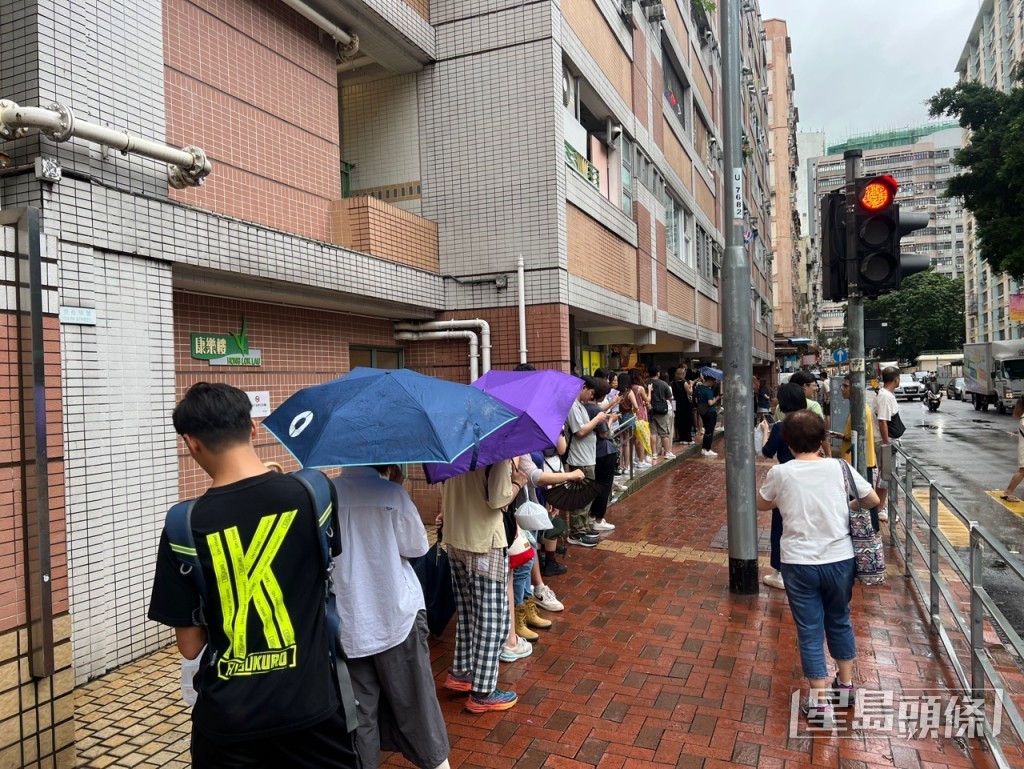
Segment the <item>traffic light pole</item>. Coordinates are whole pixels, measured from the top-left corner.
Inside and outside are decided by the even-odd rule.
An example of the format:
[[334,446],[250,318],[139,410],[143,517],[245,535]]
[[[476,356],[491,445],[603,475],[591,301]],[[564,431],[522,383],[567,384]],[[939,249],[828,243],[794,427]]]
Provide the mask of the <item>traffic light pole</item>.
[[720,4],[720,24],[723,40],[723,127],[724,161],[730,184],[725,196],[724,226],[726,242],[723,264],[722,306],[724,394],[729,416],[729,427],[726,432],[726,491],[730,592],[754,596],[759,593],[757,537],[757,516],[755,504],[756,473],[753,441],[754,407],[753,399],[752,320],[750,297],[751,270],[743,240],[743,160],[741,152],[741,119],[740,0],[723,0]]
[[862,150],[852,149],[844,152],[846,189],[845,205],[846,237],[846,272],[848,283],[848,328],[851,384],[850,393],[850,408],[851,428],[857,439],[855,457],[858,473],[866,475],[865,461],[866,454],[865,407],[866,398],[864,328],[864,297],[859,281],[859,272],[857,259],[858,249],[858,237],[856,215],[856,180],[862,172]]

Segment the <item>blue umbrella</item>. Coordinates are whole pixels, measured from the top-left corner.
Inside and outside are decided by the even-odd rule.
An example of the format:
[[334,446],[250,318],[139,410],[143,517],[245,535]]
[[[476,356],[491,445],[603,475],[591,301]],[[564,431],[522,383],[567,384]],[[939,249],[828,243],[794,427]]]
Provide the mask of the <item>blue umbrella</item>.
[[[476,461],[482,466],[554,446],[567,416],[583,385],[583,380],[557,370],[511,371],[492,370],[475,380],[471,386],[487,393],[517,413],[517,418],[481,441]],[[474,458],[468,450],[450,464],[424,464],[424,470],[429,483],[436,483],[470,470]]]
[[708,376],[718,381],[723,380],[723,372],[716,368],[705,366],[700,369],[700,373],[704,376]]
[[405,369],[392,370],[357,368],[339,379],[298,391],[271,413],[262,423],[304,467],[320,467],[431,462],[448,462],[478,446],[481,440],[514,418],[516,414],[490,396],[476,388],[427,376]]

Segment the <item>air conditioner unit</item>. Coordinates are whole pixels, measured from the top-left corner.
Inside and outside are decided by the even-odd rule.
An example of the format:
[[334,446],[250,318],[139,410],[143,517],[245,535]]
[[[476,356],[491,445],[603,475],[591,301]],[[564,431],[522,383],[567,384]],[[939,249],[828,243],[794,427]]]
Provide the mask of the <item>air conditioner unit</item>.
[[663,3],[659,2],[657,2],[646,5],[646,15],[649,22],[660,22],[665,20],[666,16]]

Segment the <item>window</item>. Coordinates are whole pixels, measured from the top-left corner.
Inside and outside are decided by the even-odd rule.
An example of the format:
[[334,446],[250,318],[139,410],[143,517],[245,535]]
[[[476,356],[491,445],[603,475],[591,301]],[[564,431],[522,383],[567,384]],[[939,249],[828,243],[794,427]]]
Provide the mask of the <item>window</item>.
[[662,60],[664,83],[664,96],[666,105],[679,121],[680,125],[684,130],[689,127],[686,119],[687,111],[687,102],[689,98],[689,87],[663,45],[662,52]]
[[633,166],[634,162],[633,153],[633,142],[623,134],[621,137],[621,153],[622,208],[631,218],[633,213],[632,207],[633,197],[632,189],[633,179]]
[[358,366],[383,369],[397,369],[403,367],[403,349],[393,349],[352,346],[350,350],[350,369]]
[[666,229],[666,251],[669,256],[679,256],[680,244],[678,205],[675,200],[669,195],[667,199],[665,211]]

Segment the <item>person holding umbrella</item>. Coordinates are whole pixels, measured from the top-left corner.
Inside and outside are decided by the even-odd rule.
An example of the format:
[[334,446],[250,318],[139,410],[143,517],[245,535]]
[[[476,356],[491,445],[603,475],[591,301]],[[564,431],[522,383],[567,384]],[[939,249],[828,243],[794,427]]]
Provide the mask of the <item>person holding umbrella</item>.
[[443,520],[455,596],[457,621],[454,658],[444,686],[450,690],[470,693],[465,709],[475,713],[508,710],[518,701],[516,693],[497,689],[499,658],[507,637],[511,620],[507,592],[509,542],[506,533],[502,512],[515,498],[527,482],[526,474],[513,467],[508,459],[448,478],[442,485]]

